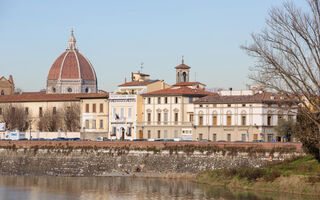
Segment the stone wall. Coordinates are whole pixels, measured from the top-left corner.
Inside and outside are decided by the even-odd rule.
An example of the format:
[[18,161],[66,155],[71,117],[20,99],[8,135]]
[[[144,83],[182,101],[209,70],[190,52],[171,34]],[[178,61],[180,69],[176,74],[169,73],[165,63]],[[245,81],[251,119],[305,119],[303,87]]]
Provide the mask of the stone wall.
[[270,149],[264,149],[257,147],[251,147],[247,148],[241,147],[226,147],[222,148],[214,145],[208,146],[191,146],[193,145],[156,147],[157,146],[140,147],[120,146],[78,146],[60,145],[42,146],[17,146],[16,144],[4,146],[0,146],[0,175],[42,175],[65,176],[100,176],[124,174],[195,174],[204,170],[210,170],[223,168],[242,167],[259,167],[271,162],[269,160],[271,155],[273,162],[280,161],[305,154],[301,150],[291,146],[285,147],[278,147]]

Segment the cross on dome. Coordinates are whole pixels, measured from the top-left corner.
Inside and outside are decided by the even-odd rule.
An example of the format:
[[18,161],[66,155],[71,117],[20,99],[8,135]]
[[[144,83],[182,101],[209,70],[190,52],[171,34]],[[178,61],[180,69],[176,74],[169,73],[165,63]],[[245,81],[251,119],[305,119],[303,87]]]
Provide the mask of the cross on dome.
[[76,41],[75,37],[74,36],[74,31],[72,28],[71,33],[71,35],[69,39],[69,43],[67,49],[68,50],[77,50]]

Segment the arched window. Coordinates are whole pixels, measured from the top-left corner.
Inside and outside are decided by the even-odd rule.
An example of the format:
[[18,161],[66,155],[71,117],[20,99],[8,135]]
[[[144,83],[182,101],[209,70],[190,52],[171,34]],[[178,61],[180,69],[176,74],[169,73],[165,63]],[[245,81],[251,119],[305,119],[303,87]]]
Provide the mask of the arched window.
[[85,93],[88,93],[89,91],[89,89],[87,87],[85,90]]
[[1,90],[1,95],[4,95],[4,90]]
[[53,87],[52,89],[53,93],[56,93],[56,88]]
[[187,82],[187,77],[185,76],[187,76],[185,71],[184,73],[183,71],[182,77],[183,75],[183,82]]
[[72,92],[72,88],[68,88],[67,90],[70,94]]

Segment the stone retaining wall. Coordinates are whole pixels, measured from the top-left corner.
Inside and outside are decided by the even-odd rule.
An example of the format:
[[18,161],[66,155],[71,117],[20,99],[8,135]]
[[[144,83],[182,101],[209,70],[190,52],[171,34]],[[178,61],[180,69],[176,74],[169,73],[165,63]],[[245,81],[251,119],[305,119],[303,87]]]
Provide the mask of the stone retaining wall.
[[280,161],[305,154],[301,150],[293,146],[275,147],[271,149],[265,149],[257,147],[238,147],[234,146],[228,147],[221,147],[213,145],[205,145],[201,146],[195,145],[182,145],[150,146],[100,146],[62,145],[61,143],[54,145],[31,145],[19,146],[15,143],[10,145],[0,145],[0,175],[41,175],[64,176],[103,176],[115,174],[137,174],[141,173],[154,174],[195,174],[205,170],[210,170],[223,168],[242,167],[257,167],[265,165],[269,162],[271,155],[273,162]]

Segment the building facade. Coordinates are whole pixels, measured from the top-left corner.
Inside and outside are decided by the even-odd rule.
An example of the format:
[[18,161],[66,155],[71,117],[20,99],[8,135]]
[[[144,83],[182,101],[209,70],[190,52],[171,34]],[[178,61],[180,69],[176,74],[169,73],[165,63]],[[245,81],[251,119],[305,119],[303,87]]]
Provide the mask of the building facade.
[[208,95],[217,95],[213,93],[205,91],[204,84],[196,82],[189,82],[189,71],[190,67],[184,64],[183,59],[181,64],[175,67],[176,71],[176,84],[169,88],[146,93],[142,94],[143,98],[143,110],[144,116],[143,121],[138,123],[138,129],[144,139],[163,139],[186,140],[192,140],[193,136],[192,137],[194,123],[193,120],[194,110],[193,101]]
[[151,92],[157,90],[163,89],[169,87],[164,81],[158,80],[150,80],[149,75],[140,73],[131,73],[131,82],[126,82],[118,86],[117,91],[110,95],[109,102],[109,139],[126,139],[130,140],[135,139],[142,139],[143,135],[141,131],[139,133],[137,130],[137,124],[143,121],[143,98],[141,95],[147,92]]
[[257,141],[265,141],[269,142],[276,141],[283,141],[282,137],[278,136],[274,129],[277,125],[279,119],[296,120],[297,110],[297,105],[295,101],[269,92],[261,91],[242,91],[243,95],[239,95],[241,92],[224,91],[219,93],[225,95],[211,96],[204,97],[194,102],[194,120],[195,122],[193,140],[228,141],[228,142],[241,141],[246,142]]

